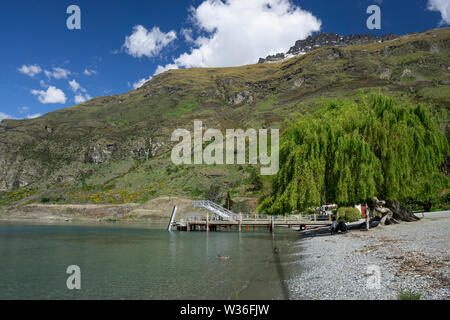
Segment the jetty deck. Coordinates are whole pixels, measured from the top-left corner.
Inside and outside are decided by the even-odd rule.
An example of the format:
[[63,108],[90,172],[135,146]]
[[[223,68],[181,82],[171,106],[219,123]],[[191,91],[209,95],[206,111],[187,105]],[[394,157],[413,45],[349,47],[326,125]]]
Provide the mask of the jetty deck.
[[193,202],[193,207],[206,209],[208,212],[205,217],[195,216],[190,218],[174,221],[178,207],[174,206],[168,227],[169,232],[175,227],[177,231],[207,231],[230,230],[234,229],[240,232],[245,228],[248,232],[250,227],[266,227],[269,231],[273,232],[276,227],[297,227],[301,230],[310,227],[322,227],[332,225],[331,215],[319,215],[317,214],[305,216],[300,215],[290,216],[264,216],[250,215],[232,212],[228,209],[224,208],[209,200],[198,200]]
[[323,217],[320,221],[317,217],[311,217],[311,219],[306,219],[276,218],[272,217],[249,219],[239,215],[235,219],[225,220],[216,220],[218,219],[210,220],[208,216],[206,219],[197,219],[182,221],[175,221],[172,226],[177,228],[175,229],[179,231],[217,231],[221,229],[231,230],[231,228],[235,229],[240,232],[244,230],[248,231],[250,227],[266,227],[270,231],[274,231],[275,227],[297,227],[301,229],[306,229],[309,227],[322,227],[331,225],[331,219],[324,220]]

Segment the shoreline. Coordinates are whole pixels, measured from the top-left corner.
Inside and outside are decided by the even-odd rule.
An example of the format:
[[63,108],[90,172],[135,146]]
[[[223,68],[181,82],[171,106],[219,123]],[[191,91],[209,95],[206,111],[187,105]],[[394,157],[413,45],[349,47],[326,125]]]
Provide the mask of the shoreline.
[[171,210],[167,209],[153,210],[142,204],[132,203],[126,204],[67,204],[63,205],[53,204],[31,204],[23,206],[10,208],[0,208],[0,221],[42,223],[59,223],[104,224],[113,223],[126,225],[131,224],[139,224],[168,223],[170,216]]
[[[450,299],[450,250],[448,245],[450,241],[450,211],[426,213],[424,218],[416,222],[403,222],[397,225],[378,226],[368,232],[358,230],[332,236],[328,234],[306,237],[292,245],[298,249],[297,255],[305,270],[287,281],[291,295],[291,299],[299,300],[306,299],[372,300],[377,299],[387,300],[397,299],[400,292],[411,292],[421,294],[421,299]],[[380,288],[370,288],[367,284],[373,277],[373,266],[377,266],[380,273]]]

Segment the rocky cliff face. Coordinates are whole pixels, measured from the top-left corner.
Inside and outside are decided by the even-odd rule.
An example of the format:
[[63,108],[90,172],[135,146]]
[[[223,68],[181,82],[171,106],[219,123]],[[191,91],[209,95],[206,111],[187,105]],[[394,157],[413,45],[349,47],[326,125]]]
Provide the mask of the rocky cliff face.
[[341,47],[361,44],[359,45],[378,42],[380,43],[397,38],[397,36],[392,34],[379,37],[375,35],[367,34],[364,35],[360,34],[344,36],[334,33],[327,33],[321,32],[316,35],[307,37],[306,39],[296,41],[295,45],[290,48],[286,53],[279,53],[274,55],[270,55],[265,58],[260,58],[258,63],[273,62],[278,62],[298,55],[307,53],[308,52],[322,47],[329,46]]

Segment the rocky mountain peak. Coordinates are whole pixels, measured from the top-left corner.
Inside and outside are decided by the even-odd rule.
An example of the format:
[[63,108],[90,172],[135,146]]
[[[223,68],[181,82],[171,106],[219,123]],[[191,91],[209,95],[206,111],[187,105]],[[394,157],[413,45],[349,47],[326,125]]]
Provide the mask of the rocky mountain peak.
[[329,46],[340,47],[352,45],[373,43],[376,42],[382,42],[395,39],[395,38],[399,37],[393,34],[378,36],[370,34],[357,34],[344,36],[334,33],[329,33],[321,32],[315,35],[309,36],[303,40],[299,40],[285,53],[279,53],[274,55],[270,55],[265,58],[260,58],[258,63],[275,62],[281,61],[322,47]]

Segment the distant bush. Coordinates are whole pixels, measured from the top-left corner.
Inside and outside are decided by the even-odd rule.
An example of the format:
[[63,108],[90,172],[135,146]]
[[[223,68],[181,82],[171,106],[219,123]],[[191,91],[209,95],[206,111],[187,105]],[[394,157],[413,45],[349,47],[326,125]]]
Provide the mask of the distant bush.
[[421,298],[421,293],[418,293],[410,291],[403,291],[403,290],[399,292],[398,297],[399,300],[420,300]]
[[44,197],[43,196],[40,200],[41,203],[49,203],[50,202],[50,198]]
[[222,201],[223,197],[221,187],[218,185],[212,185],[206,190],[205,195],[206,199],[217,203],[221,203],[219,202]]
[[181,168],[182,170],[182,166],[181,165],[175,166],[174,166],[171,165],[166,167],[166,173],[169,175],[173,173],[177,173]]
[[345,222],[353,222],[357,221],[362,218],[361,212],[356,208],[354,207],[340,207],[337,211],[337,212],[339,215],[339,217],[342,217]]
[[250,172],[249,183],[253,186],[248,190],[253,191],[258,191],[262,189],[263,188],[263,184],[259,175],[254,167],[249,167],[248,171]]

